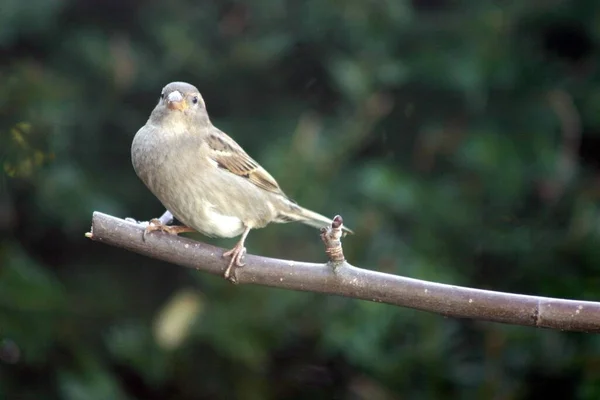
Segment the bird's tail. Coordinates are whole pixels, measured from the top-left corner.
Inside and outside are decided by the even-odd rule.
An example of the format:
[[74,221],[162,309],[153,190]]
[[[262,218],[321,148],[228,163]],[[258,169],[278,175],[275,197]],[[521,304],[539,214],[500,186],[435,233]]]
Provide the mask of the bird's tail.
[[[286,222],[301,222],[305,224],[319,229],[331,224],[332,220],[331,219],[290,202],[290,207],[289,212],[280,213],[277,219],[277,222],[285,223]],[[345,226],[342,226],[343,232],[353,234],[353,231]]]

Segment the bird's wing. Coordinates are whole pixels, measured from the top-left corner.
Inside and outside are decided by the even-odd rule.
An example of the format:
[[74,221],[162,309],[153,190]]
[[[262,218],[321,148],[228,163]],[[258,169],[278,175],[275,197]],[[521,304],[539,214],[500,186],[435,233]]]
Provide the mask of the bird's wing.
[[223,132],[215,128],[207,136],[207,142],[209,149],[209,157],[216,162],[218,167],[226,170],[245,179],[264,190],[286,197],[276,181],[269,173],[254,160],[231,138]]

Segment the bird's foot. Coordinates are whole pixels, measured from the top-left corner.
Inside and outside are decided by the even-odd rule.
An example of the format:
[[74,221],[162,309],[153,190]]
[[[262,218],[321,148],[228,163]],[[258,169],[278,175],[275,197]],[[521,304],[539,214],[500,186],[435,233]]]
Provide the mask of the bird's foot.
[[237,279],[235,276],[235,267],[241,267],[246,264],[242,261],[246,253],[246,249],[240,241],[235,247],[228,251],[223,253],[223,257],[231,257],[229,264],[227,268],[224,273],[224,277],[233,283],[237,283]]
[[180,233],[190,232],[194,232],[195,230],[186,226],[174,225],[176,226],[171,226],[163,224],[159,219],[153,219],[149,221],[149,222],[144,231],[143,236],[143,240],[145,241],[148,234],[155,231],[161,231],[173,235],[177,235]]

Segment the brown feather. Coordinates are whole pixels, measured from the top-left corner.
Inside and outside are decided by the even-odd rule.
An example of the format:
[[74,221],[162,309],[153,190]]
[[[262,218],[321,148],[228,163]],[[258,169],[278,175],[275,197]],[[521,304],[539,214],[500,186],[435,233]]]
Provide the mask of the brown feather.
[[223,132],[218,131],[218,134],[212,133],[207,136],[207,143],[210,150],[209,157],[215,161],[219,167],[248,180],[250,182],[263,189],[286,197],[276,181],[271,175],[254,160],[232,139]]

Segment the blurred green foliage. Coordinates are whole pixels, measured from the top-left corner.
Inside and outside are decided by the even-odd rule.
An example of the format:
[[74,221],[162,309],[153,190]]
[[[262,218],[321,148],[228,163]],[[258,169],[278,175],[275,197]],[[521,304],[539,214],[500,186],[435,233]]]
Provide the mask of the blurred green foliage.
[[[506,1],[423,0],[151,1],[3,0],[0,9],[0,399],[187,399],[244,398],[459,399],[600,398],[600,337],[455,319],[368,302],[258,287],[235,287],[221,280],[85,240],[93,210],[143,220],[161,215],[163,208],[132,172],[129,152],[133,135],[145,122],[166,82],[187,80],[201,89],[214,123],[231,135],[279,180],[284,190],[299,203],[328,215],[339,213],[358,234],[345,240],[346,256],[354,265],[427,280],[536,295],[593,300],[600,298],[600,76],[597,69],[600,32],[600,2],[594,0]],[[300,225],[279,225],[252,232],[247,243],[250,253],[309,261],[325,260],[316,230]],[[211,240],[221,246],[232,246],[232,240]]]

